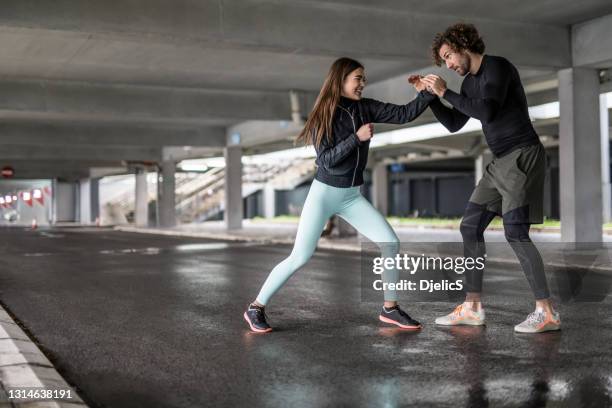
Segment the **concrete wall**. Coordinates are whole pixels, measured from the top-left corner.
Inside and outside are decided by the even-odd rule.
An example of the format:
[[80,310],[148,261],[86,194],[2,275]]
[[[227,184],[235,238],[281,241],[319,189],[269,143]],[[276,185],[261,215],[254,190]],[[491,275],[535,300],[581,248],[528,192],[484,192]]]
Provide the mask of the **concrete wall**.
[[426,217],[458,217],[462,215],[473,188],[473,173],[446,174],[442,172],[403,172],[392,174],[390,178],[390,216],[412,216],[416,215]]
[[36,219],[37,225],[46,225],[50,223],[52,216],[52,209],[53,205],[52,196],[44,192],[45,187],[51,192],[52,180],[0,180],[0,196],[13,195],[19,196],[19,192],[27,192],[31,193],[34,189],[39,189],[43,195],[43,204],[32,198],[30,206],[20,197],[7,208],[0,207],[0,224],[32,225],[32,220]]

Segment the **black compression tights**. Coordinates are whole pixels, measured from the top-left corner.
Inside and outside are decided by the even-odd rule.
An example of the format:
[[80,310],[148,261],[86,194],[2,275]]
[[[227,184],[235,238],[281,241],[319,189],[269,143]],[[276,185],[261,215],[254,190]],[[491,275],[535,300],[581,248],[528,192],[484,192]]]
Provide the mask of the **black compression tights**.
[[[546,299],[550,296],[542,259],[538,250],[532,242],[529,236],[530,224],[504,224],[505,236],[519,260],[522,268],[536,299]],[[469,202],[468,203],[460,228],[464,244],[464,256],[469,257],[481,257],[485,254],[484,231],[497,214],[487,210],[485,206]],[[465,272],[465,286],[467,292],[482,293],[483,270],[472,269]]]

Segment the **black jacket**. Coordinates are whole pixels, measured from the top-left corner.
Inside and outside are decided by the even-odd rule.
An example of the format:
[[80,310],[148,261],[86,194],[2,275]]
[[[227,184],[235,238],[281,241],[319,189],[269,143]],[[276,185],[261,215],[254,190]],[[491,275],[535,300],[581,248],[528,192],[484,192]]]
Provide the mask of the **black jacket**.
[[402,124],[412,121],[420,115],[436,97],[428,92],[421,91],[415,99],[406,105],[396,105],[366,98],[356,101],[342,97],[334,114],[332,126],[332,143],[324,136],[319,147],[315,147],[317,155],[316,162],[318,168],[315,178],[323,183],[336,187],[351,187],[363,184],[363,171],[366,166],[370,141],[360,142],[356,133],[363,124],[370,123],[383,123]]

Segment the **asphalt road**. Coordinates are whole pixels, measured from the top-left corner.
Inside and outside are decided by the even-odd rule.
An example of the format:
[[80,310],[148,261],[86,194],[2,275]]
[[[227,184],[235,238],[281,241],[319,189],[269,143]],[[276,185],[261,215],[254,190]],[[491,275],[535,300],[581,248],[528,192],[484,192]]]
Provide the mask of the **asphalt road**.
[[264,335],[250,333],[242,317],[245,305],[254,297],[271,268],[289,254],[291,247],[217,242],[209,240],[133,234],[105,230],[66,228],[34,231],[0,227],[0,301],[15,316],[65,377],[92,407],[210,407],[214,406],[291,407],[347,406],[356,407],[444,406],[601,407],[612,405],[612,301],[560,305],[564,331],[534,336],[513,334],[512,327],[533,308],[523,275],[500,267],[488,269],[485,285],[504,284],[504,290],[486,298],[487,328],[436,328],[433,318],[452,309],[451,302],[403,302],[404,308],[426,325],[421,332],[408,332],[388,327],[377,320],[380,304],[360,301],[360,256],[354,253],[321,251],[283,287],[266,310],[275,331]]

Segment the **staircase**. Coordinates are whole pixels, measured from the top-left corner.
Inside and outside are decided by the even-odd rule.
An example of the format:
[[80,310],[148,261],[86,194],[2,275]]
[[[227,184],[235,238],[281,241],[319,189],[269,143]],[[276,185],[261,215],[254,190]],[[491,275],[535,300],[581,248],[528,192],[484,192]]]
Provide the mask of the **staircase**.
[[[302,159],[297,161],[274,164],[248,164],[243,167],[243,179],[242,194],[243,198],[247,197],[260,191],[268,184],[277,189],[292,189],[313,177],[315,167],[312,159]],[[179,197],[177,192],[177,216],[181,222],[201,222],[214,217],[224,210],[224,183],[225,171],[223,169],[216,173],[216,177],[206,188],[188,196]]]
[[[177,220],[182,223],[201,222],[218,216],[220,212],[224,211],[225,183],[225,167],[214,167],[203,173],[187,173],[177,172],[175,182],[176,206]],[[272,164],[244,164],[243,169],[243,179],[242,194],[244,198],[256,193],[261,190],[267,185],[277,190],[290,190],[312,178],[315,170],[315,162],[311,159],[300,159]],[[134,191],[133,174],[113,178],[112,182],[105,185],[104,205],[109,205],[124,214],[129,221],[132,217],[134,206]],[[150,202],[156,200],[156,187],[150,185],[148,189]]]

